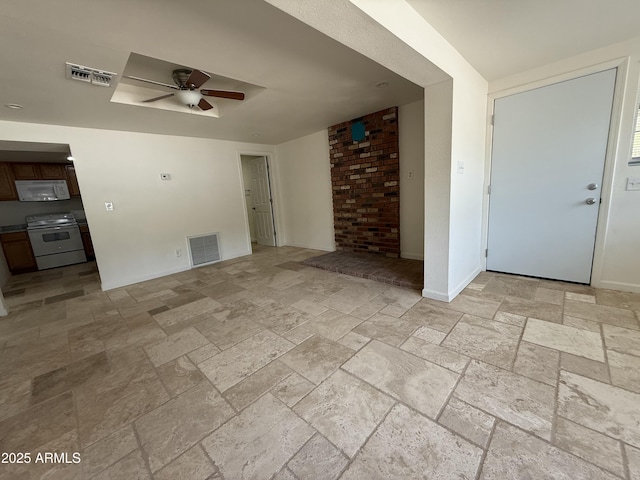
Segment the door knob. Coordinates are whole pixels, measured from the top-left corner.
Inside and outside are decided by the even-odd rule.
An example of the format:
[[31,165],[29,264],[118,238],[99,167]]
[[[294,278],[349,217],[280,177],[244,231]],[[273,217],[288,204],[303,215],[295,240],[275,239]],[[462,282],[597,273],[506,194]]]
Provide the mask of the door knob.
[[596,190],[598,187],[599,186],[595,183],[592,183],[587,186],[588,190]]
[[586,199],[586,204],[589,205],[594,205],[596,203],[596,199],[594,198],[590,198]]

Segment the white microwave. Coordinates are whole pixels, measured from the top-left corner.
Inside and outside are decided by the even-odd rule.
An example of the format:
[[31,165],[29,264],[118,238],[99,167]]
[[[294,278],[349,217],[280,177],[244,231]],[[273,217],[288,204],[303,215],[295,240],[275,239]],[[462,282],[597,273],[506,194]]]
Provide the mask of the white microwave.
[[30,202],[41,201],[53,201],[70,199],[70,196],[67,184],[65,180],[35,180],[23,181],[17,180],[15,183],[18,195],[20,201]]

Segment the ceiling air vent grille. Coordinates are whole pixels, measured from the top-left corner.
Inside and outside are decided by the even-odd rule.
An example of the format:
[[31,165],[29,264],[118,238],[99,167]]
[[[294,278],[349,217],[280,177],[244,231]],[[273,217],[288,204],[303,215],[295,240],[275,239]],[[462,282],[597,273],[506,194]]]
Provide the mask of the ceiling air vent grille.
[[198,236],[187,237],[189,248],[192,267],[201,266],[217,262],[221,260],[218,237],[219,233],[214,233]]
[[95,85],[109,87],[113,78],[118,74],[70,63],[66,62],[66,72],[67,78],[74,80],[82,81],[87,83],[91,83]]

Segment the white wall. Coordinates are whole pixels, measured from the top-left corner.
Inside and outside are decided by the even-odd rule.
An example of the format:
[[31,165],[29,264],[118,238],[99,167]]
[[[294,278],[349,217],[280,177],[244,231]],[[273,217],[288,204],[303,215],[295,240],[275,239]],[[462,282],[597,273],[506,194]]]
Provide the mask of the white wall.
[[[10,122],[0,122],[2,140],[68,143],[74,156],[76,169],[103,287],[109,289],[168,274],[190,268],[186,236],[220,231],[222,259],[250,254],[250,237],[245,217],[244,196],[238,150],[252,150],[272,152],[274,147],[214,140]],[[172,181],[162,181],[159,173],[171,173]],[[114,212],[106,212],[104,204],[113,201]],[[182,257],[176,257],[175,249],[182,249]]]
[[399,137],[400,195],[400,229],[401,257],[405,258],[422,260],[424,256],[424,174],[425,143],[424,141],[425,131],[424,102],[423,100],[399,107],[398,117]]
[[425,255],[424,274],[425,281],[423,295],[432,298],[448,301],[449,267],[450,196],[451,188],[450,178],[453,81],[449,80],[425,88],[425,159],[424,196],[425,226],[424,247]]
[[488,83],[474,75],[463,77],[465,81],[461,82],[459,77],[454,78],[453,85],[451,156],[450,168],[451,186],[449,256],[448,300],[452,299],[460,292],[484,269],[483,240],[483,205],[485,178],[487,112],[486,93]]
[[640,256],[637,249],[640,244],[640,223],[639,219],[640,191],[626,191],[626,181],[628,176],[640,176],[640,166],[628,167],[630,156],[634,119],[636,114],[638,85],[640,81],[640,38],[630,41],[624,42],[491,82],[489,89],[493,98],[512,92],[585,74],[615,66],[619,66],[612,122],[613,128],[602,191],[603,199],[600,210],[592,279],[592,285],[597,287],[640,292]]
[[327,251],[335,251],[333,220],[332,191],[327,130],[322,131],[277,146],[275,161],[277,165],[277,195],[281,213],[281,222],[279,230],[283,244]]
[[[448,214],[449,230],[445,234],[429,225],[429,212],[425,210],[425,246],[430,245],[441,256],[435,256],[425,249],[425,283],[422,295],[450,302],[483,268],[482,243],[482,214],[487,116],[486,99],[488,83],[446,40],[404,1],[382,2],[375,0],[350,0],[359,8],[423,56],[429,62],[438,67],[453,79],[451,98],[451,150],[448,164],[450,188],[447,199],[445,188],[440,188],[440,194],[426,192],[432,203],[436,202]],[[440,178],[444,166],[440,159],[430,159],[430,138],[429,109],[444,109],[439,97],[427,93],[432,84],[422,83],[425,88],[425,107],[427,118],[425,129],[425,176]],[[399,74],[413,72],[412,66],[396,65],[393,70]],[[442,255],[446,255],[448,262],[446,284],[443,286]],[[457,173],[460,162],[464,167],[464,174]],[[445,152],[437,147],[440,154]],[[436,137],[443,132],[435,132]]]

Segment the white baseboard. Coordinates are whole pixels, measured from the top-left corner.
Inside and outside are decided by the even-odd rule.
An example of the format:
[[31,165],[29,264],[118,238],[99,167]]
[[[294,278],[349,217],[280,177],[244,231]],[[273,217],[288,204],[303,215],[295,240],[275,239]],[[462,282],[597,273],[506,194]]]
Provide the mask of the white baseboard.
[[421,252],[420,254],[414,253],[406,253],[402,252],[400,256],[401,258],[415,260],[420,260],[420,261],[424,260],[424,256]]
[[620,282],[604,281],[597,282],[593,282],[592,286],[596,288],[615,290],[634,293],[640,293],[640,285]]
[[448,292],[442,292],[426,289],[422,289],[422,296],[428,298],[446,302],[451,302],[466,287],[482,270],[482,266],[479,266],[452,290]]
[[101,282],[101,288],[103,291],[107,291],[126,286],[158,278],[185,271],[191,269],[190,264],[185,267],[183,266],[173,269],[151,274],[139,276],[134,276],[129,278],[106,282]]
[[482,266],[478,266],[451,292],[451,300],[453,300],[458,294],[464,290],[482,270]]
[[[192,269],[190,263],[189,265],[177,267],[177,268],[146,275],[139,276],[135,276],[125,279],[119,279],[115,281],[101,283],[101,288],[103,291],[107,291],[126,286],[178,273]],[[251,251],[245,251],[232,256],[226,257],[220,260],[223,261],[230,260],[236,258],[251,255]]]
[[448,294],[446,293],[436,291],[427,289],[423,289],[422,291],[422,295],[423,297],[441,301],[446,302],[450,302],[451,300]]

